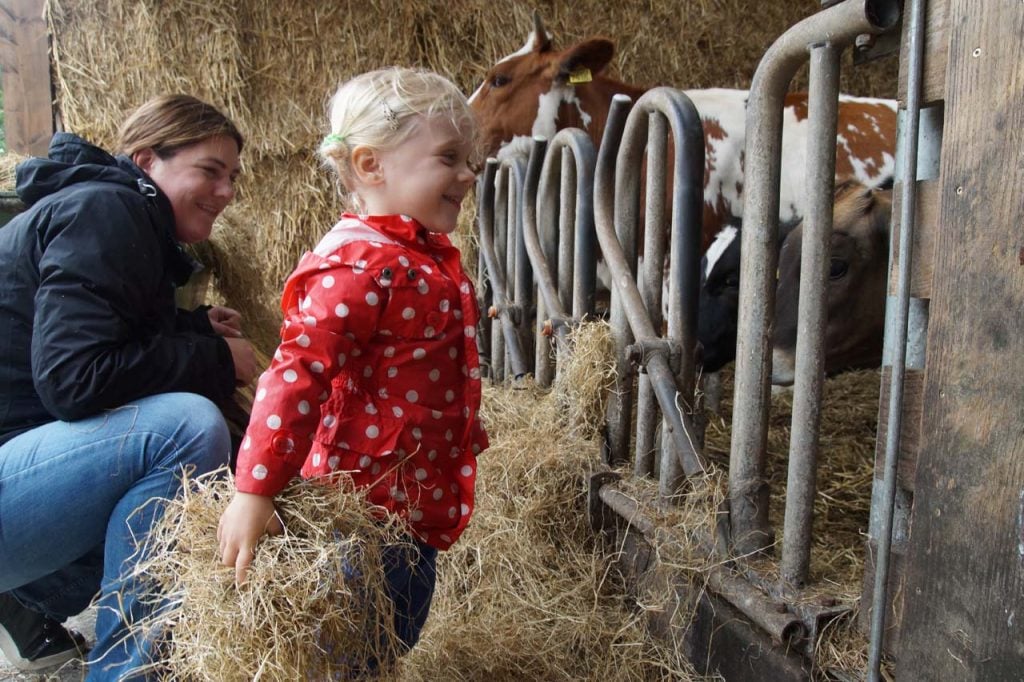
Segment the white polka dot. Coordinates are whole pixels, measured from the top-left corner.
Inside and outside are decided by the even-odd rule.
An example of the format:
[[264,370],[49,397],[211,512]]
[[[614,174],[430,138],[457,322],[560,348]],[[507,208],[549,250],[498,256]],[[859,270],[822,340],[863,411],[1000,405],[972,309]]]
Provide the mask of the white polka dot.
[[372,306],[378,305],[379,300],[378,295],[374,292],[368,292],[365,297],[366,303]]
[[372,247],[376,248],[380,248],[384,245],[381,242],[377,241],[370,241],[368,242]]
[[470,292],[470,288],[468,283],[464,281],[465,282],[462,282],[460,286],[460,290],[463,294],[467,294]]
[[364,368],[363,373],[364,378],[368,378],[372,377],[373,372],[373,368],[369,365]]
[[333,415],[325,415],[322,421],[323,425],[328,428],[332,427],[337,421],[337,418]]
[[418,522],[422,520],[423,516],[423,512],[417,509],[410,512],[410,520],[414,522]]
[[365,260],[357,260],[353,266],[353,272],[358,275],[363,273],[367,264]]
[[327,391],[323,391],[318,397],[318,399],[321,403],[326,401],[327,400],[329,396]]
[[480,453],[481,449],[480,445],[475,443],[474,443],[472,447],[472,451],[474,455],[478,455]]
[[312,304],[312,298],[307,296],[301,300],[300,305],[300,309],[304,310],[309,308]]
[[430,380],[435,382],[439,380],[440,376],[440,371],[436,369],[432,369],[428,375]]
[[375,405],[371,403],[367,403],[364,409],[366,413],[371,414],[377,414],[378,411]]
[[372,438],[377,438],[379,435],[379,428],[375,425],[370,425],[365,429],[365,433],[367,437]]
[[333,276],[329,275],[324,277],[321,281],[322,286],[329,289],[333,287],[335,283],[335,280]]
[[308,401],[303,400],[298,403],[297,409],[300,413],[304,415],[309,414],[310,410],[310,405]]
[[267,477],[268,473],[266,466],[259,464],[252,468],[252,477],[257,480],[263,480]]
[[384,351],[384,356],[390,358],[394,357],[396,348],[393,346],[387,346]]
[[284,360],[284,357],[280,350],[281,349],[276,349],[274,355],[274,359],[280,362]]
[[470,514],[470,510],[469,506],[464,503],[462,504],[461,505],[461,512],[463,516],[467,516]]
[[404,492],[396,488],[392,488],[391,494],[393,499],[399,502],[404,502],[407,498]]
[[289,369],[284,372],[282,376],[283,380],[288,383],[293,383],[297,381],[298,375],[295,370]]
[[461,320],[463,315],[461,310],[456,310],[453,312],[453,316],[454,316],[456,320]]
[[439,501],[443,496],[443,491],[439,488],[438,488],[433,491],[432,496],[435,501]]
[[433,418],[433,419],[437,420],[441,419],[442,415],[441,411],[436,410],[432,410],[431,414]]
[[397,376],[398,370],[396,367],[390,367],[387,371],[387,375],[389,378],[393,378]]
[[471,379],[478,380],[480,377],[480,369],[477,367],[475,367],[471,369],[469,374]]
[[421,268],[425,273],[430,274],[433,272],[432,268],[428,265],[422,265]]
[[332,266],[328,263],[321,263],[318,267],[318,269],[323,270],[330,268]]
[[456,508],[454,507],[450,507],[448,511],[448,517],[454,519],[457,514],[458,513]]
[[371,473],[372,475],[376,475],[380,473],[381,469],[381,465],[380,464],[375,462],[372,466],[371,469]]
[[400,255],[398,259],[400,264],[405,267],[408,267],[410,263],[407,257],[403,255]]
[[428,460],[433,461],[435,461],[437,457],[437,451],[435,450],[430,450],[428,453]]
[[453,446],[450,451],[449,456],[453,459],[455,459],[459,457],[461,451],[460,450],[457,446]]
[[317,321],[315,317],[311,316],[307,316],[303,318],[303,323],[307,326],[314,327],[317,325]]
[[427,338],[434,338],[436,331],[434,327],[429,326],[424,329],[424,336]]
[[464,327],[464,333],[467,338],[474,338],[476,331],[474,327],[468,325]]
[[414,403],[418,401],[418,394],[415,390],[411,390],[406,393],[406,399],[410,402]]
[[414,439],[419,440],[422,438],[422,432],[420,428],[416,427],[414,427],[411,432]]
[[408,320],[412,320],[415,316],[415,311],[412,307],[407,307],[403,309],[402,314],[403,319]]
[[282,421],[280,416],[276,415],[270,415],[266,421],[267,426],[272,429],[276,429],[280,428]]
[[466,365],[461,366],[461,372],[463,376],[468,376],[468,369]]
[[319,361],[313,361],[310,365],[310,370],[314,373],[320,374],[324,372],[325,367],[323,363]]
[[267,393],[266,389],[262,388],[260,388],[257,392],[255,398],[256,401],[262,401],[265,397]]
[[[351,353],[352,357],[358,357],[362,355],[362,353],[361,349],[357,348],[352,348]],[[354,336],[350,337],[354,340]]]
[[395,405],[392,409],[393,413],[396,418],[401,418],[404,414],[404,412],[401,407]]
[[448,312],[450,308],[450,302],[447,298],[440,301],[439,308],[441,312]]
[[251,438],[247,436],[244,441],[242,445],[242,448],[248,450],[251,446]]
[[454,483],[453,482],[450,486],[450,491],[451,489],[452,494],[457,494],[459,489],[458,484]]
[[378,391],[378,396],[383,399],[388,399],[389,395],[388,389],[384,388],[380,388]]
[[339,317],[343,318],[348,316],[350,311],[348,306],[343,303],[339,303],[335,308],[335,314]]
[[364,469],[369,467],[372,463],[372,459],[366,455],[362,455],[359,460],[359,466]]
[[451,429],[447,429],[445,435],[445,439],[450,442],[453,438],[453,433]]
[[473,475],[473,470],[471,466],[467,464],[462,466],[459,473],[464,477],[469,477]]
[[341,260],[340,256],[336,255],[332,255],[328,257],[328,261],[335,263],[339,263],[342,261]]
[[438,537],[444,542],[447,543],[451,543],[451,538],[446,534],[442,534]]
[[304,348],[309,347],[311,342],[309,336],[305,334],[300,334],[296,339],[296,343],[300,346]]
[[426,354],[425,349],[421,348],[416,348],[413,352],[413,358],[419,360],[424,358]]
[[427,475],[428,475],[426,470],[421,468],[417,468],[415,472],[415,476],[418,481],[422,481],[426,479]]
[[468,420],[469,414],[469,408],[470,407],[466,406],[463,409],[463,417]]
[[449,350],[449,355],[451,359],[456,359],[458,352],[456,348],[452,346]]
[[319,467],[321,462],[321,454],[318,452],[313,454],[312,459],[312,463],[314,467]]
[[420,294],[427,294],[430,290],[429,286],[426,281],[421,279],[417,285],[417,289]]
[[450,390],[447,390],[445,394],[445,400],[449,403],[454,401],[455,396],[454,391]]
[[328,465],[331,470],[336,469],[340,461],[340,457],[336,456],[331,456],[328,460]]
[[345,354],[344,353],[340,353],[337,358],[339,368],[345,365],[347,358]]

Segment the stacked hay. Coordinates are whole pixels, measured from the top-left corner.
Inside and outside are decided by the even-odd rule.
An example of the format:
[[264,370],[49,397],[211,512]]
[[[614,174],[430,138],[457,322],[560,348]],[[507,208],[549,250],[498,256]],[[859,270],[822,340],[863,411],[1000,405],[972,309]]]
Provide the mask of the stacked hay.
[[[217,104],[236,120],[247,139],[239,198],[222,219],[202,259],[215,266],[218,288],[227,302],[245,312],[248,331],[267,352],[273,347],[279,322],[277,303],[283,282],[302,252],[312,247],[341,210],[330,176],[318,166],[314,151],[325,130],[324,107],[330,92],[343,80],[359,72],[392,64],[423,66],[449,76],[468,93],[475,89],[488,66],[521,46],[532,24],[531,15],[536,7],[559,46],[593,35],[607,35],[619,45],[613,70],[628,81],[653,85],[666,84],[684,88],[748,86],[762,52],[790,25],[821,9],[818,0],[776,3],[735,0],[645,3],[642,11],[632,4],[584,0],[572,3],[497,3],[481,0],[333,3],[299,0],[286,6],[267,0],[184,3],[125,0],[50,0],[48,4],[59,106],[65,127],[108,147],[122,119],[150,96],[169,91],[187,91]],[[843,89],[856,94],[890,96],[895,92],[895,59],[870,68],[844,71]]]

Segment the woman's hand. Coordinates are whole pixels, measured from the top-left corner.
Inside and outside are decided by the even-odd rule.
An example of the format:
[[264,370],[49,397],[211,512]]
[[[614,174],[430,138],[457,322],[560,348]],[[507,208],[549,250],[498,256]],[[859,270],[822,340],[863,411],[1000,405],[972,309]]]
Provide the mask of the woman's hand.
[[235,567],[236,584],[242,585],[246,580],[248,569],[252,562],[257,543],[264,534],[275,535],[283,533],[283,526],[273,503],[273,498],[249,493],[236,492],[232,500],[220,519],[217,532],[222,565]]
[[241,314],[236,310],[221,306],[213,306],[207,312],[210,323],[215,333],[225,337],[242,337],[241,326]]
[[231,354],[236,376],[236,384],[240,387],[249,385],[259,372],[259,366],[251,344],[242,339],[228,337],[224,339],[228,346]]

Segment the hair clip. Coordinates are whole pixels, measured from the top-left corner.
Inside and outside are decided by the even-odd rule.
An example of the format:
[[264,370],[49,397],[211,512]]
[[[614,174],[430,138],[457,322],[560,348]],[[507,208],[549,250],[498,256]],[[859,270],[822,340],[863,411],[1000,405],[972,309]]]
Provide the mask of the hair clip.
[[384,115],[392,131],[397,131],[399,127],[399,123],[397,115],[385,100],[382,104]]
[[325,136],[321,144],[321,148],[329,146],[333,144],[345,144],[345,136],[337,133],[332,133]]

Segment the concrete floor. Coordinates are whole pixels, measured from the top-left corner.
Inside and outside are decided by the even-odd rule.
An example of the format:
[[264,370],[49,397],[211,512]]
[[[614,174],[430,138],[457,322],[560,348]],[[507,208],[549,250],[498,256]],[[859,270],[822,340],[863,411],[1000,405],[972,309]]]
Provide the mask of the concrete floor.
[[[0,653],[0,680],[4,681],[33,682],[81,682],[85,675],[85,667],[78,661],[71,661],[55,669],[48,669],[31,673],[23,673],[14,668]],[[95,641],[95,609],[91,608],[77,616],[69,619],[65,625],[84,634],[90,645]]]

